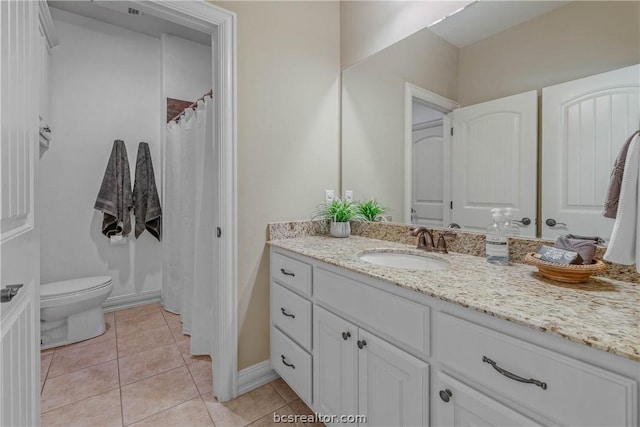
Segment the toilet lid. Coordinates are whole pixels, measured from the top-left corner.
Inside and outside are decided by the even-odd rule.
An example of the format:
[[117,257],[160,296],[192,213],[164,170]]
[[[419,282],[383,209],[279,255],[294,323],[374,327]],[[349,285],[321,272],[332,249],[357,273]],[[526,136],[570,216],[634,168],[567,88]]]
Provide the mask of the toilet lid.
[[92,277],[89,277],[55,282],[47,284],[43,284],[40,289],[40,294],[41,298],[55,297],[87,291],[102,287],[109,284],[112,279],[110,276],[96,276]]

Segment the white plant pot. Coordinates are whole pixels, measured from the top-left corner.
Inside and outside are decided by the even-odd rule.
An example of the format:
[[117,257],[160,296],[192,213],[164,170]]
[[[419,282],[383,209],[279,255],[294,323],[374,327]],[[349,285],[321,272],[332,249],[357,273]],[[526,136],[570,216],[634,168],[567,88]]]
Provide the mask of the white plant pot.
[[341,238],[349,237],[350,233],[350,222],[331,222],[330,228],[330,232],[331,236]]

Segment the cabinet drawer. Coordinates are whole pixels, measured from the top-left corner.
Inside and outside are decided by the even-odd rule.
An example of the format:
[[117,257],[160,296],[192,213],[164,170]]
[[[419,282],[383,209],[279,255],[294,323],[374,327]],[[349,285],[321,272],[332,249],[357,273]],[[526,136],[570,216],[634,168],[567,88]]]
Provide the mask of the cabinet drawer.
[[[436,346],[440,362],[482,386],[494,390],[499,395],[525,406],[558,424],[589,426],[630,426],[635,422],[631,403],[636,395],[636,384],[629,379],[497,332],[449,315],[440,313],[438,317]],[[518,381],[513,375],[525,380],[534,379],[538,384]],[[502,375],[497,369],[503,370]]]
[[271,363],[276,371],[298,395],[310,405],[312,404],[312,360],[311,356],[275,327],[271,327]]
[[311,332],[312,306],[311,302],[301,297],[289,290],[278,284],[273,282],[271,288],[271,322],[288,335],[304,348],[310,351],[311,347]]
[[311,266],[305,263],[272,251],[271,264],[271,276],[277,281],[294,289],[306,295],[311,296]]
[[349,278],[319,268],[314,271],[314,295],[320,300],[361,323],[363,328],[379,332],[385,336],[388,340],[427,356],[429,355],[429,308]]

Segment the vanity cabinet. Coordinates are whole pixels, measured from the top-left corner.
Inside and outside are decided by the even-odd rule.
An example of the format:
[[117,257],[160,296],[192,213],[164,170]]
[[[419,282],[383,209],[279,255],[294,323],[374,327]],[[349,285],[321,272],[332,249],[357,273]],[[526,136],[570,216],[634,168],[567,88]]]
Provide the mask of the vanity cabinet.
[[[277,248],[271,248],[271,365],[302,399],[317,412],[326,415],[365,415],[366,421],[362,425],[510,426],[527,425],[638,426],[638,385],[640,378],[640,363],[524,326],[493,317],[468,308]],[[341,425],[339,417],[332,425]]]

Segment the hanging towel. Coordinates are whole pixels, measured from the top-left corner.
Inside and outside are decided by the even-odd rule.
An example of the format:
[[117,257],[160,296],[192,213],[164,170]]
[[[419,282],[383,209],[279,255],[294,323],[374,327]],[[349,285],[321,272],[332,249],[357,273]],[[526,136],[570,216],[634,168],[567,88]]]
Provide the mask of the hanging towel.
[[640,138],[636,136],[629,145],[623,173],[616,219],[608,248],[604,256],[607,261],[627,265],[636,264],[636,270],[640,273],[640,200],[639,196],[640,186]]
[[153,166],[148,143],[144,142],[140,142],[137,155],[134,187],[133,192],[133,200],[135,220],[135,237],[138,238],[146,229],[155,237],[161,241],[162,225],[162,212],[154,175]]
[[101,211],[103,215],[102,233],[108,237],[112,235],[119,234],[126,236],[130,233],[131,229],[130,211],[133,205],[132,201],[131,184],[129,165],[125,143],[121,140],[115,140],[98,195],[95,203],[94,208]]
[[640,137],[640,130],[633,133],[624,144],[614,164],[604,205],[603,215],[606,217],[615,219],[618,208],[621,187],[625,165],[626,158],[628,154],[629,147],[633,139],[636,139]]

